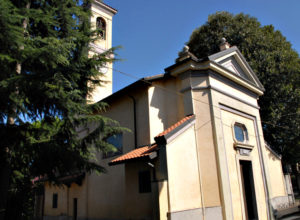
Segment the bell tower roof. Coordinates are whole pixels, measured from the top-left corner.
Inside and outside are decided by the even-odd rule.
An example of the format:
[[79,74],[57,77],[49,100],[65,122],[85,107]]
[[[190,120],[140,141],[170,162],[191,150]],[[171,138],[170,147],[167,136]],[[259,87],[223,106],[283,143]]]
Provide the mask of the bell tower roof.
[[111,12],[114,16],[118,11],[110,6],[99,0],[95,0],[91,3],[95,4],[95,6],[97,6],[108,11],[109,12]]

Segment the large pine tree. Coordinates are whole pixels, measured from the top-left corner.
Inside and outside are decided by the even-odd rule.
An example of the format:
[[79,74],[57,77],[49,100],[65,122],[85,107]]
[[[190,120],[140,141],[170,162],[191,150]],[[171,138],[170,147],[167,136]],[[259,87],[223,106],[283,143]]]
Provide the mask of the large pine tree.
[[[35,176],[42,176],[47,177],[49,181],[56,181],[58,172],[61,175],[74,171],[104,171],[92,158],[91,146],[103,151],[110,150],[112,146],[103,141],[107,136],[120,131],[117,123],[94,112],[106,111],[103,103],[88,104],[86,98],[95,85],[100,84],[98,67],[111,60],[107,58],[112,51],[88,57],[89,45],[98,35],[90,29],[90,2],[82,0],[0,0],[0,131],[0,219],[19,219],[29,216],[31,209],[27,206],[32,188],[31,181]],[[83,138],[79,138],[76,129],[85,127],[89,123],[93,123],[95,129]]]
[[276,151],[283,155],[283,159],[285,163],[294,163],[300,161],[300,59],[298,54],[282,34],[271,25],[262,26],[256,18],[243,14],[234,15],[227,12],[219,12],[208,17],[208,21],[193,32],[188,43],[191,51],[199,58],[204,57],[219,51],[219,46],[221,42],[221,38],[225,37],[230,44],[238,47],[260,79],[266,90],[264,94],[259,100],[260,110],[265,139]]

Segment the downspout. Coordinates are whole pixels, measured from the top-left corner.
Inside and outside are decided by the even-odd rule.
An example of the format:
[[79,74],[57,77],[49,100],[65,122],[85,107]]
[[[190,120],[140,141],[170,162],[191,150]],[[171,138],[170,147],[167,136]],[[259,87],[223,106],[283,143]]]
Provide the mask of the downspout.
[[[147,163],[147,164],[150,168],[152,171],[153,181],[151,181],[151,196],[153,204],[152,212],[153,212],[154,219],[159,219],[160,212],[159,207],[159,189],[158,182],[156,174],[156,169],[154,164],[150,162]],[[149,159],[151,159],[150,156]],[[155,157],[157,157],[156,155]]]
[[134,97],[130,95],[127,96],[130,97],[132,99],[133,103],[133,108],[134,124],[134,145],[136,149],[137,147],[137,132],[136,117],[136,101]]

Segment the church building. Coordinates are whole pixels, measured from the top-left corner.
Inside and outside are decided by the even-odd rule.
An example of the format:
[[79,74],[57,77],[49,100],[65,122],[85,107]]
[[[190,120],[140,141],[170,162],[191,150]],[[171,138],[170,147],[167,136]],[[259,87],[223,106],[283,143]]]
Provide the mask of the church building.
[[[112,94],[112,64],[108,64],[102,71],[109,82],[104,86],[96,89],[92,97],[93,103],[102,100],[110,105],[105,115],[119,122],[122,127],[130,128],[131,132],[126,132],[115,135],[107,140],[117,148],[116,152],[98,155],[99,163],[107,169],[107,173],[99,174],[79,173],[65,179],[64,187],[49,186],[46,182],[41,211],[44,220],[194,220],[228,220],[273,219],[278,209],[291,203],[285,182],[280,157],[267,146],[264,140],[258,102],[259,97],[265,92],[263,86],[237,47],[231,46],[224,38],[219,52],[206,57],[195,57],[186,45],[173,65],[165,68],[164,73],[143,78]],[[118,11],[100,1],[96,0],[91,5],[92,14],[91,22],[95,28],[101,28],[101,39],[93,45],[94,49],[91,53],[101,53],[112,47],[112,18]]]

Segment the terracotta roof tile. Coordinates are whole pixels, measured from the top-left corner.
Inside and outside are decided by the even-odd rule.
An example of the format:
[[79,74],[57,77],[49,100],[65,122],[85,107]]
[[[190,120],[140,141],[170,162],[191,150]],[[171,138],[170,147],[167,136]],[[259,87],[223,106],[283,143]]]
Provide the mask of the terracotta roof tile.
[[176,123],[165,130],[156,136],[155,138],[163,136],[169,133],[179,126],[183,124],[185,122],[189,120],[194,117],[194,115],[190,115],[188,116],[187,116],[182,119]]
[[151,146],[146,146],[135,149],[121,156],[116,158],[109,163],[110,165],[114,165],[115,164],[120,163],[133,159],[140,158],[148,156],[154,151],[157,149],[157,145],[155,144]]
[[[154,151],[158,149],[158,148],[157,144],[154,144],[150,146],[146,146],[135,149],[127,153],[116,158],[110,162],[109,161],[109,165],[114,165],[120,163],[122,163],[126,161],[138,158],[140,158],[148,156]],[[165,135],[172,131],[179,126],[183,124],[194,117],[194,115],[190,115],[185,117],[181,120],[179,121],[178,122],[162,132],[154,138],[165,136],[163,135]]]

